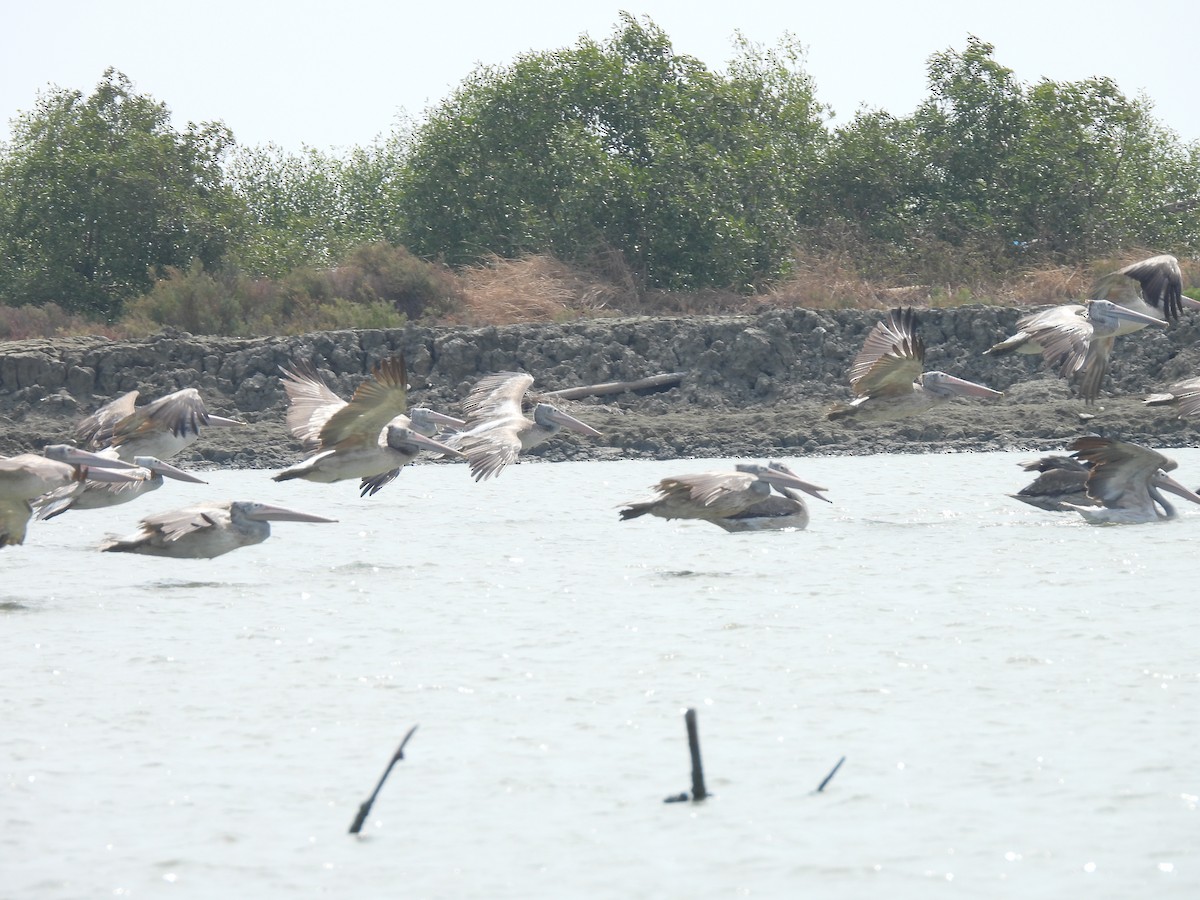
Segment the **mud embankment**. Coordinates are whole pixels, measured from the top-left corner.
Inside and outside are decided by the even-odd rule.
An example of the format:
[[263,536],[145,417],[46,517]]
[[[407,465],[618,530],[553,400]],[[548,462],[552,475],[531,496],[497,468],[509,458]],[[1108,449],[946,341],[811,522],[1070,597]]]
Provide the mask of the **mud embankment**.
[[0,455],[21,452],[71,438],[76,420],[123,392],[138,389],[143,403],[185,386],[199,389],[212,411],[245,419],[250,428],[208,429],[182,462],[244,467],[281,467],[303,456],[283,426],[286,403],[278,375],[279,367],[304,358],[318,366],[336,392],[345,397],[378,360],[403,352],[409,366],[411,405],[422,404],[453,413],[478,376],[515,369],[535,375],[535,390],[546,391],[672,372],[686,372],[681,384],[668,390],[585,399],[568,404],[574,413],[605,433],[598,441],[561,436],[532,452],[545,459],[777,456],[1060,447],[1083,432],[1096,432],[1162,447],[1200,445],[1200,429],[1176,418],[1171,408],[1142,406],[1142,395],[1200,371],[1200,319],[1192,317],[1167,329],[1149,329],[1118,340],[1110,377],[1099,402],[1090,408],[1074,398],[1064,381],[1041,372],[1037,356],[995,358],[981,354],[1011,331],[1021,311],[993,306],[921,311],[919,331],[927,347],[926,365],[1006,391],[1000,401],[953,401],[916,418],[876,426],[824,419],[829,405],[851,397],[845,373],[880,312],[852,310],[775,310],[754,316],[615,319],[556,325],[522,325],[465,329],[419,327],[321,333],[289,338],[229,339],[168,332],[138,342],[80,338],[0,343]]

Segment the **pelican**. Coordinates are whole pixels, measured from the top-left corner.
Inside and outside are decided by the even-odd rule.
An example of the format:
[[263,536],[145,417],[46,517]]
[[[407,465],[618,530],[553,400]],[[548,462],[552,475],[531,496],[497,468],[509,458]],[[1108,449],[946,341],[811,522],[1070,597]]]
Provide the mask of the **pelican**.
[[[648,514],[667,519],[697,519],[714,522],[729,531],[758,530],[735,522],[731,528],[728,521],[746,513],[768,499],[773,489],[795,488],[830,503],[821,493],[825,489],[802,480],[781,462],[765,464],[738,464],[734,472],[710,472],[664,478],[653,487],[659,496],[653,500],[630,502],[619,512],[622,521]],[[773,505],[759,510],[759,518],[773,515],[777,508]],[[799,500],[794,494],[787,494],[786,499]],[[789,505],[789,509],[795,515],[795,509]]]
[[75,433],[81,444],[95,451],[112,447],[120,459],[131,461],[137,456],[153,457],[162,460],[170,459],[197,440],[202,425],[222,426],[245,425],[243,421],[209,413],[198,391],[193,388],[186,388],[167,395],[141,407],[134,407],[139,391],[131,391],[105,405],[79,423]]
[[[293,434],[311,454],[306,460],[273,476],[274,480],[282,481],[299,478],[320,483],[329,483],[349,479],[373,480],[411,463],[422,449],[460,457],[458,451],[421,433],[411,426],[412,420],[406,416],[407,378],[404,360],[400,357],[381,362],[348,402],[340,399],[311,371],[284,370],[284,386],[290,401],[287,423]],[[421,420],[434,423],[459,421],[428,410]]]
[[[1096,281],[1088,299],[1110,301],[1156,320],[1154,324],[1164,324],[1176,321],[1185,305],[1192,308],[1200,307],[1200,303],[1182,295],[1182,274],[1176,257],[1165,254],[1145,259],[1103,276]],[[986,355],[1005,355],[1009,353],[1041,354],[1045,351],[1042,341],[1046,329],[1069,325],[1085,314],[1086,306],[1081,304],[1066,304],[1024,316],[1017,321],[1018,332],[984,351]],[[1136,319],[1119,321],[1113,337],[1135,332],[1153,323]]]
[[0,459],[0,547],[23,543],[29,521],[33,513],[31,502],[47,492],[63,489],[76,490],[83,488],[89,480],[118,482],[136,479],[127,471],[137,468],[119,459],[106,457],[67,445],[48,445],[41,454],[27,453]]
[[534,406],[531,420],[522,413],[522,398],[535,379],[526,373],[503,372],[486,376],[477,383],[463,403],[467,416],[466,429],[451,436],[447,441],[467,457],[471,474],[477,482],[499,474],[508,465],[516,462],[520,453],[544,442],[564,428],[591,437],[600,437],[600,432],[549,403],[538,403]]
[[1035,480],[1017,493],[1008,496],[1047,511],[1073,511],[1071,504],[1078,506],[1099,506],[1098,502],[1087,494],[1087,481],[1090,465],[1072,456],[1048,455],[1035,460],[1019,464],[1025,471],[1041,473]]
[[1162,319],[1103,299],[1087,301],[1083,307],[1058,307],[1020,320],[1030,341],[1040,347],[1045,365],[1064,378],[1077,380],[1079,395],[1090,404],[1098,397],[1101,382],[1108,369],[1111,352],[1117,335],[1130,323],[1140,323],[1139,327],[1166,324]]
[[140,530],[124,538],[112,538],[100,548],[107,552],[126,552],[180,558],[213,558],[245,546],[260,543],[270,537],[270,521],[286,521],[330,523],[337,520],[290,509],[256,502],[227,501],[223,502],[207,502],[146,517],[140,522]]
[[1167,392],[1148,395],[1143,402],[1147,405],[1168,405],[1175,406],[1178,411],[1178,419],[1189,418],[1200,411],[1200,377],[1196,377],[1171,384]]
[[923,372],[925,352],[923,341],[917,336],[917,318],[912,308],[890,310],[888,321],[878,323],[869,334],[851,367],[849,378],[855,398],[851,403],[836,406],[826,414],[830,420],[851,416],[863,421],[877,421],[898,419],[924,412],[939,403],[956,396],[995,398],[1003,395],[999,391],[937,371]]
[[1075,510],[1091,524],[1134,524],[1176,518],[1175,508],[1162,496],[1160,489],[1167,490],[1193,502],[1200,503],[1200,496],[1165,474],[1177,468],[1177,463],[1160,453],[1137,444],[1093,436],[1086,436],[1076,440],[1070,447],[1074,457],[1092,466],[1087,478],[1087,493],[1098,505],[1094,506],[1066,503],[1067,508]]
[[[133,480],[117,482],[97,482],[91,479],[80,487],[74,485],[61,487],[39,497],[34,503],[37,519],[48,520],[70,510],[79,510],[105,508],[131,501],[162,486],[166,478],[193,483],[207,483],[199,477],[154,457],[138,456],[133,459],[136,468],[129,472]],[[114,452],[106,451],[103,455]]]
[[737,532],[775,530],[802,530],[806,528],[810,519],[808,508],[800,494],[788,488],[776,486],[777,494],[773,493],[736,515],[710,520],[715,524],[729,532]]

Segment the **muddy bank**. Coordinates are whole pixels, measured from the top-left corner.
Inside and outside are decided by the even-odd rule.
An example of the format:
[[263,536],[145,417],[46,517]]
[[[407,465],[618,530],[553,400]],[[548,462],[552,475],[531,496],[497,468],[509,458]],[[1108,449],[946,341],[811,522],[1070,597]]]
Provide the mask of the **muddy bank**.
[[1106,390],[1093,408],[1074,400],[1065,382],[1041,372],[1038,357],[983,357],[983,350],[1012,331],[1020,310],[994,307],[965,307],[920,312],[920,332],[927,346],[926,365],[1006,391],[1003,399],[989,402],[954,401],[913,419],[878,426],[828,421],[823,417],[830,404],[851,397],[845,373],[880,312],[851,310],[788,310],[733,317],[612,319],[559,325],[522,325],[473,329],[425,328],[331,332],[288,338],[230,339],[167,332],[136,343],[84,338],[0,343],[0,454],[12,454],[70,438],[76,421],[116,395],[137,388],[144,402],[183,387],[198,387],[213,412],[241,416],[251,427],[207,430],[183,463],[272,468],[295,463],[303,454],[283,427],[285,403],[277,368],[301,358],[314,361],[337,393],[346,396],[377,361],[400,352],[408,359],[411,402],[453,412],[478,376],[514,369],[535,375],[535,389],[546,391],[678,371],[686,373],[680,385],[665,391],[620,394],[571,402],[571,411],[605,433],[599,441],[560,437],[533,452],[544,459],[787,456],[1059,447],[1088,430],[1162,447],[1200,445],[1200,429],[1177,419],[1169,408],[1142,406],[1143,394],[1200,371],[1200,320],[1193,316],[1168,329],[1149,329],[1119,340]]

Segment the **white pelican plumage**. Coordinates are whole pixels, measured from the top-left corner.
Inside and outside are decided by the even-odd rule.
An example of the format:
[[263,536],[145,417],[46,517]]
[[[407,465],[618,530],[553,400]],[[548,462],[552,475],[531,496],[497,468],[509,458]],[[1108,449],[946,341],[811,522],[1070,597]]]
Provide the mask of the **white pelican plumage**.
[[937,371],[924,372],[925,345],[917,334],[917,318],[912,308],[890,310],[888,319],[877,324],[871,331],[851,366],[849,377],[855,399],[848,404],[836,406],[828,412],[827,419],[837,419],[850,416],[863,421],[893,420],[921,413],[953,397],[998,398],[1002,392]]
[[125,552],[179,558],[213,558],[245,546],[260,543],[270,536],[270,521],[288,521],[329,523],[337,520],[290,509],[256,502],[238,501],[204,503],[152,515],[141,520],[139,531],[123,538],[112,538],[100,548],[107,552]]
[[[282,481],[299,478],[320,483],[329,483],[349,479],[372,479],[389,474],[414,461],[422,449],[459,457],[457,451],[422,434],[412,427],[412,420],[404,414],[407,408],[407,376],[403,357],[382,361],[358,388],[349,402],[340,399],[310,370],[284,370],[284,387],[289,397],[288,428],[311,454],[306,460],[275,475],[273,480]],[[425,415],[435,426],[438,421],[459,422],[429,410]]]
[[[1165,324],[1177,320],[1184,306],[1200,307],[1200,303],[1182,295],[1182,275],[1177,258],[1164,254],[1141,260],[1097,279],[1088,300],[1105,300],[1142,314],[1157,321],[1152,323],[1142,319],[1126,319],[1117,322],[1113,338],[1140,330],[1149,324]],[[1086,315],[1085,303],[1062,305],[1026,315],[1017,321],[1018,332],[986,350],[984,355],[1027,354],[1041,354],[1045,351],[1041,339],[1046,328],[1054,328]]]
[[106,457],[67,445],[48,445],[41,454],[27,453],[0,459],[0,547],[23,543],[29,521],[33,513],[32,502],[44,494],[57,490],[77,491],[83,488],[90,480],[118,482],[137,479],[128,472],[136,467],[114,457]]
[[1056,307],[1021,320],[1022,326],[1030,341],[1040,347],[1046,366],[1065,379],[1076,381],[1080,397],[1090,403],[1098,397],[1101,383],[1108,370],[1111,353],[1116,338],[1125,324],[1138,323],[1140,327],[1166,324],[1154,316],[1104,300],[1088,300],[1084,306]]
[[[716,523],[730,531],[756,530],[748,527],[728,527],[728,521],[746,513],[769,498],[773,489],[795,488],[830,503],[820,492],[827,490],[802,480],[780,462],[765,464],[738,464],[735,471],[706,472],[664,478],[653,487],[659,495],[653,500],[629,502],[619,513],[622,521],[648,514],[667,519],[697,519]],[[799,500],[795,495],[785,495],[785,500]],[[787,505],[790,512],[795,515],[795,506]],[[770,514],[773,507],[768,507],[765,513]]]
[[[199,477],[154,457],[137,456],[133,461],[136,468],[129,470],[131,480],[116,482],[100,482],[90,479],[81,486],[66,486],[42,495],[33,503],[38,520],[48,520],[71,510],[80,510],[105,508],[129,502],[161,487],[166,478],[193,483],[207,483]],[[98,455],[116,454],[111,450]]]
[[535,379],[526,373],[503,372],[486,376],[477,383],[463,403],[467,418],[465,430],[451,436],[446,441],[467,457],[471,474],[477,482],[499,474],[505,467],[517,461],[520,453],[544,442],[564,428],[586,436],[599,437],[601,433],[549,403],[536,403],[530,419],[522,413],[522,398]]
[[1147,405],[1168,405],[1176,408],[1178,419],[1189,418],[1200,412],[1200,376],[1176,382],[1169,386],[1167,391],[1147,396],[1143,402]]
[[1170,519],[1177,516],[1174,508],[1162,495],[1161,490],[1166,490],[1200,505],[1200,496],[1165,474],[1177,468],[1177,463],[1160,453],[1137,444],[1095,436],[1086,436],[1076,440],[1070,447],[1074,457],[1091,466],[1086,483],[1088,495],[1099,505],[1064,504],[1092,524],[1135,524]]
[[245,425],[243,421],[209,413],[198,391],[193,388],[186,388],[167,395],[141,407],[135,406],[139,391],[131,391],[105,405],[79,423],[75,433],[81,444],[93,450],[114,449],[121,460],[131,461],[137,456],[153,457],[162,460],[170,459],[197,440],[202,426],[222,426]]

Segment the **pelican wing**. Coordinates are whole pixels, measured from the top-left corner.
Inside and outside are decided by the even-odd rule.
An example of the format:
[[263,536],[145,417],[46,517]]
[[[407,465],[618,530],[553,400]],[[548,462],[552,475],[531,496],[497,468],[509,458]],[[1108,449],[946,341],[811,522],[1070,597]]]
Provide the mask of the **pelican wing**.
[[1171,385],[1170,390],[1173,399],[1178,400],[1178,415],[1182,418],[1187,418],[1193,416],[1200,411],[1200,378],[1191,378]]
[[321,432],[331,417],[346,406],[347,402],[332,392],[309,363],[299,363],[292,369],[281,367],[283,386],[289,402],[286,418],[286,424],[291,434],[300,441],[305,450],[312,451],[321,448]]
[[133,390],[111,401],[80,421],[76,428],[76,439],[86,449],[96,450],[106,448],[112,443],[114,427],[122,420],[134,413],[139,391]]
[[913,382],[921,375],[924,365],[925,348],[923,342],[916,334],[916,317],[912,308],[891,310],[888,321],[879,322],[869,334],[862,348],[852,363],[849,376],[852,389],[857,396],[864,397],[898,396],[913,392]]
[[1135,444],[1094,436],[1086,436],[1076,440],[1070,447],[1075,457],[1091,464],[1092,468],[1087,480],[1087,493],[1108,508],[1141,503],[1150,481],[1158,470],[1170,471],[1178,466],[1175,462],[1157,451]]
[[149,433],[163,432],[182,437],[199,434],[200,426],[208,424],[208,411],[198,391],[193,388],[186,388],[165,396],[137,409],[117,423],[113,428],[112,445],[119,446],[137,436]]
[[358,388],[350,401],[330,416],[320,431],[320,449],[345,448],[357,445],[372,445],[378,441],[381,431],[393,419],[407,410],[407,375],[404,357],[394,357],[380,363]]
[[1027,316],[1018,321],[1018,326],[1029,334],[1031,339],[1041,346],[1045,367],[1055,370],[1061,377],[1070,377],[1083,367],[1087,359],[1093,333],[1092,325],[1086,316],[1087,310],[1085,306],[1068,305],[1056,307]]
[[32,507],[28,501],[13,499],[0,499],[0,548],[11,545],[23,543],[27,532],[27,527],[32,515]]
[[189,534],[222,526],[230,521],[229,503],[205,503],[169,511],[142,518],[140,525],[143,535],[148,538],[156,535],[166,542],[174,542]]
[[501,372],[484,377],[476,384],[462,404],[469,426],[488,419],[522,416],[522,398],[535,379],[529,374],[513,372]]
[[1115,338],[1110,337],[1094,338],[1090,341],[1082,364],[1079,369],[1078,388],[1080,397],[1086,401],[1094,401],[1098,396],[1101,383],[1109,367],[1109,362]]
[[[505,423],[501,422],[477,432],[463,432],[453,437],[458,438],[452,445],[467,457],[471,474],[477,482],[496,475],[508,465],[516,463],[523,447],[516,427],[507,427]],[[522,423],[528,420],[520,419]]]
[[688,498],[705,506],[710,506],[724,499],[745,492],[756,479],[754,475],[738,472],[711,472],[666,478],[659,482],[655,489],[665,496],[686,494]]
[[1104,299],[1121,304],[1125,301],[1141,299],[1156,309],[1169,321],[1177,320],[1182,310],[1182,275],[1177,258],[1167,253],[1133,263],[1098,279],[1093,290],[1092,299]]

